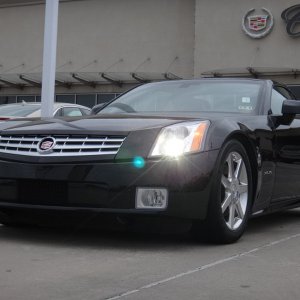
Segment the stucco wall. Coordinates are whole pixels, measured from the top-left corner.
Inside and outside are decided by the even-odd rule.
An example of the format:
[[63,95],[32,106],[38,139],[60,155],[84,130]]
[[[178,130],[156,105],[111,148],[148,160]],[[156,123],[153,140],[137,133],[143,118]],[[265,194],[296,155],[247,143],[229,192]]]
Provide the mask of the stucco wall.
[[[57,72],[135,72],[163,73],[168,71],[184,78],[199,77],[202,72],[215,69],[251,67],[300,68],[300,38],[292,38],[287,35],[285,25],[279,14],[290,5],[298,4],[297,0],[242,0],[150,0],[83,0],[60,3],[57,63]],[[0,73],[23,73],[42,72],[42,58],[44,15],[44,5],[33,5],[4,8],[0,8],[0,69]],[[265,7],[271,11],[275,20],[273,31],[266,37],[260,40],[254,40],[244,34],[241,24],[243,15],[250,9]],[[131,86],[126,85],[121,88],[110,84],[94,87],[85,86],[75,87],[70,90],[62,87],[55,88],[58,93],[71,93],[124,91]],[[0,89],[0,94],[40,93],[40,89],[32,87],[22,91],[11,88]],[[275,77],[287,83],[299,83],[299,77]]]
[[[194,20],[194,0],[153,0],[149,1],[133,0],[88,0],[60,4],[58,44],[57,63],[59,72],[68,71],[100,72],[108,70],[118,72],[132,72],[148,58],[151,58],[137,70],[151,72],[166,72],[175,57],[179,57],[168,70],[182,77],[189,77],[193,75]],[[4,8],[0,9],[0,64],[4,65],[0,69],[0,73],[21,65],[10,72],[41,72],[43,37],[44,5],[31,6]]]
[[[300,38],[292,38],[287,35],[285,23],[280,16],[282,11],[291,6],[300,3],[296,0],[254,0],[250,1],[232,0],[228,0],[221,2],[217,0],[196,0],[195,41],[195,77],[199,76],[202,72],[215,69],[230,68],[238,68],[250,66],[257,67],[288,68],[300,68]],[[274,17],[275,25],[271,33],[264,38],[257,40],[248,37],[242,30],[242,18],[249,9],[256,8],[258,14],[261,14],[260,8],[264,7],[271,11]],[[294,81],[293,77],[289,77],[286,81]]]

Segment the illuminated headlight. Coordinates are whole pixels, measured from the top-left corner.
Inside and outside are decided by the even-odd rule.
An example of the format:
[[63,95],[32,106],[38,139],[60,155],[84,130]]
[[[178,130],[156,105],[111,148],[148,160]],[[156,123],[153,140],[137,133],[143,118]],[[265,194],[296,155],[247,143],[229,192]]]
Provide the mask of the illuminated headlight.
[[196,122],[185,122],[169,126],[164,128],[160,133],[158,137],[150,154],[150,157],[158,156],[162,156],[177,157],[186,153],[197,152],[202,150],[205,136],[207,129],[209,125],[209,121],[200,121]]
[[168,197],[168,193],[167,189],[163,188],[137,188],[136,197],[136,208],[141,209],[165,209],[167,206]]

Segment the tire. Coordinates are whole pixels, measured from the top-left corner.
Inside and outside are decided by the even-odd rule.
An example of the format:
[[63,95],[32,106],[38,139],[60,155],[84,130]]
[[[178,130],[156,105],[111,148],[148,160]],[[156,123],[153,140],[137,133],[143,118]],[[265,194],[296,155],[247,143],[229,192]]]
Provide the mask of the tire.
[[250,213],[252,204],[253,186],[251,167],[249,159],[244,147],[238,140],[231,140],[226,143],[221,151],[219,156],[212,186],[210,201],[209,202],[207,216],[204,222],[198,223],[193,225],[192,232],[198,237],[204,238],[212,242],[226,244],[235,242],[241,237],[245,230]]
[[13,215],[8,214],[3,212],[0,212],[0,224],[4,225],[6,227],[24,227],[28,224],[21,220],[20,220]]
[[6,214],[2,213],[0,213],[0,224],[1,224],[8,227],[14,227],[18,226],[16,221],[14,221],[11,217]]

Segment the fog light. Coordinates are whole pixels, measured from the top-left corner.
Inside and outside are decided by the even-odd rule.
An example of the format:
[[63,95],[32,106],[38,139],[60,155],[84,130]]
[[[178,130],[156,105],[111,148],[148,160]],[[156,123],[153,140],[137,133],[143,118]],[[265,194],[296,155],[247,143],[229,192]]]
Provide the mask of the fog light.
[[137,188],[136,197],[136,208],[141,209],[164,209],[167,207],[168,193],[167,189],[161,188]]

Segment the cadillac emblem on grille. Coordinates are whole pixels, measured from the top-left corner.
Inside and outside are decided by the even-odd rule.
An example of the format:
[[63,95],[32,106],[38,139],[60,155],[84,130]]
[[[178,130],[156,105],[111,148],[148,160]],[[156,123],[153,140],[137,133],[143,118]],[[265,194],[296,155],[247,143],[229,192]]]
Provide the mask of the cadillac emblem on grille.
[[52,152],[54,147],[56,143],[55,139],[52,137],[44,137],[46,138],[42,138],[37,145],[37,149],[39,153],[45,154],[50,153]]

